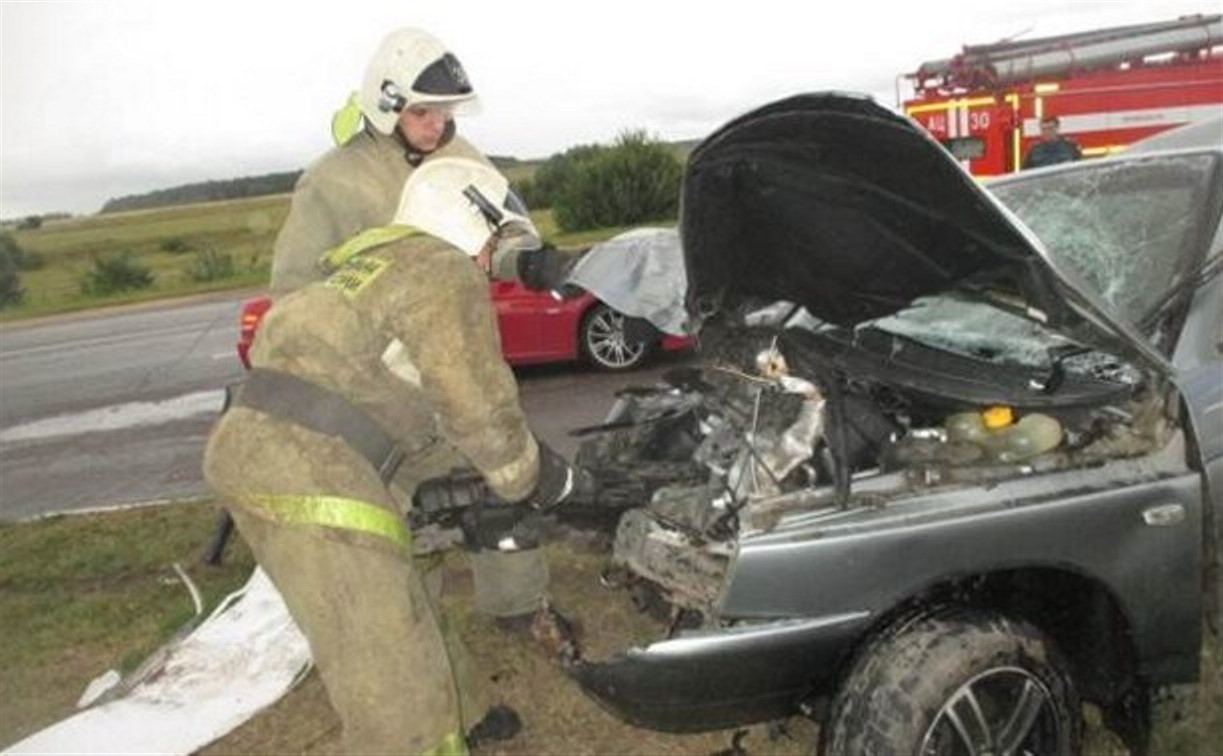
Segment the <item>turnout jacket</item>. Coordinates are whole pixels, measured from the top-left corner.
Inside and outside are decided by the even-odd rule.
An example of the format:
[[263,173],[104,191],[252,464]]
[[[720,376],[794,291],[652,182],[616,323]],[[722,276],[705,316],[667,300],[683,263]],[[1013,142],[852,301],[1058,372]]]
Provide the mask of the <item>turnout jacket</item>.
[[505,500],[520,501],[534,490],[539,476],[539,450],[518,400],[516,381],[501,354],[494,309],[487,293],[487,277],[465,253],[443,241],[419,233],[356,255],[328,278],[281,297],[266,315],[251,351],[252,367],[283,371],[340,394],[374,420],[411,457],[438,443],[450,444],[483,475],[492,489]]
[[[391,223],[407,180],[416,167],[409,160],[408,146],[397,134],[385,135],[367,127],[341,145],[333,148],[307,168],[296,185],[289,213],[274,243],[270,289],[273,296],[278,297],[322,278],[323,274],[317,263],[324,253],[364,231]],[[466,157],[489,163],[470,143],[456,135],[444,145],[424,158],[443,157]]]

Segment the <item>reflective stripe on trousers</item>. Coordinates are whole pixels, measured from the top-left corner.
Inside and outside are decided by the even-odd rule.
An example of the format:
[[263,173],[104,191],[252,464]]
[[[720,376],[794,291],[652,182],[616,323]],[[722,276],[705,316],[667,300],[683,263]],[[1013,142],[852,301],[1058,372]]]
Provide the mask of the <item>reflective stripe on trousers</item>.
[[446,736],[435,746],[422,752],[422,756],[468,756],[468,751],[465,740],[461,733],[453,732]]
[[408,551],[411,547],[411,536],[404,521],[396,514],[382,507],[359,500],[328,495],[253,495],[241,497],[252,504],[278,522],[327,527],[360,532],[383,537]]

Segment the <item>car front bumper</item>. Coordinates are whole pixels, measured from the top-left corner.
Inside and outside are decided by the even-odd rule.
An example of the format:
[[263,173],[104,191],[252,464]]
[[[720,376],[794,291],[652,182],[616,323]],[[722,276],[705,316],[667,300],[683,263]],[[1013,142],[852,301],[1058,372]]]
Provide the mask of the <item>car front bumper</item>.
[[586,692],[618,716],[638,726],[673,732],[704,730],[791,716],[805,698],[831,692],[840,666],[871,617],[866,611],[828,617],[778,620],[743,624],[720,630],[686,634],[641,648],[634,648],[605,661],[580,661],[570,672]]

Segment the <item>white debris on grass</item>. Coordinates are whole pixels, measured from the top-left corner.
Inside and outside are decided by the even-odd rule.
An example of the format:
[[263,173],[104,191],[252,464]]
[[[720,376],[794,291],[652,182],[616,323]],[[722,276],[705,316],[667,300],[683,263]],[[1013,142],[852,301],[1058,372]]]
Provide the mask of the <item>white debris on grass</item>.
[[245,586],[225,599],[201,626],[166,650],[164,661],[142,677],[126,695],[72,716],[11,746],[4,754],[63,753],[117,754],[189,754],[224,735],[279,699],[306,675],[311,663],[307,642],[292,620],[281,597],[263,571],[257,568]]

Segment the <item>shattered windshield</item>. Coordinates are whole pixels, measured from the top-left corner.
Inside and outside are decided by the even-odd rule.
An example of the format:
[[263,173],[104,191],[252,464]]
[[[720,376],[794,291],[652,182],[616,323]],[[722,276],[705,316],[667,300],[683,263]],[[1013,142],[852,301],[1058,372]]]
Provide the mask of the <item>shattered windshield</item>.
[[1192,276],[1205,251],[1206,230],[1218,212],[1210,189],[1216,161],[1212,154],[1183,154],[1092,165],[1089,161],[1071,170],[992,183],[988,188],[1040,238],[1058,266],[1064,266],[1097,294],[1114,315],[1132,324],[1141,324],[1171,288]]
[[[1113,314],[1134,324],[1141,323],[1179,282],[1191,280],[1204,255],[1207,232],[1218,213],[1210,187],[1217,159],[1211,154],[1187,154],[1113,163],[1085,164],[1072,170],[1014,178],[990,186],[991,191],[1024,221],[1043,242],[1057,266],[1064,266],[1094,292]],[[1068,339],[1030,319],[985,302],[952,292],[919,298],[902,311],[865,325],[910,338],[931,346],[982,359],[1019,365],[1040,366],[1049,364],[1050,352],[1070,343]]]

